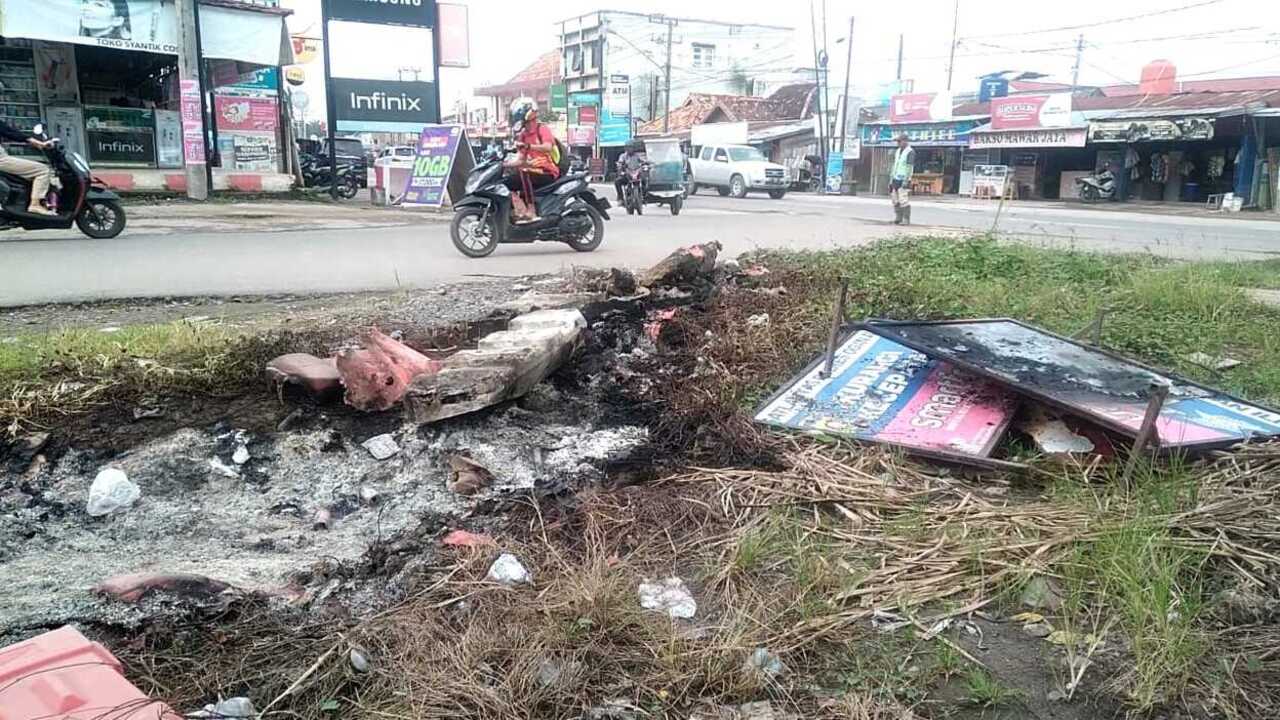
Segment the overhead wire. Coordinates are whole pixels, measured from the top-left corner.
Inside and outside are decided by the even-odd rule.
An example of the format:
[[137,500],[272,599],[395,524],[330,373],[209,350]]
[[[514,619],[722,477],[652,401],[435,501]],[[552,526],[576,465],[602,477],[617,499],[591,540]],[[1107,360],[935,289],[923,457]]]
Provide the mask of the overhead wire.
[[968,36],[961,39],[1034,35],[1073,31],[1129,22],[1137,20],[1177,13],[1220,4],[1227,0],[1203,0],[1199,2],[1130,16],[1099,21],[1037,30],[1019,31],[1015,33],[998,33]]

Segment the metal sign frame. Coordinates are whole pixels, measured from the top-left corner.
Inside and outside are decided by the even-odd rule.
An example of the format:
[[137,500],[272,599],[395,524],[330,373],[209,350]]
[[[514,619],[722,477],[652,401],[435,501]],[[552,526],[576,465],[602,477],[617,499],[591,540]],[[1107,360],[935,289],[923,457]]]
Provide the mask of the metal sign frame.
[[[976,363],[967,361],[961,352],[953,351],[945,354],[929,344],[902,337],[891,330],[895,328],[936,326],[954,326],[1008,323],[1079,348],[1183,386],[1199,389],[1220,399],[1252,406],[1269,413],[1280,415],[1280,410],[1235,396],[1220,390],[1144,364],[1122,355],[1063,336],[1012,318],[982,318],[974,319],[938,321],[899,321],[883,319],[867,319],[859,327],[918,351],[939,361],[944,361],[1006,386],[1017,392],[1075,416],[1084,418],[1108,430],[1129,438],[1137,438],[1140,430],[1098,413],[1091,408],[1066,401],[1050,393],[1042,392],[1013,381]],[[1160,451],[1190,450],[1195,451],[1219,449],[1250,441],[1250,438],[1233,438],[1211,441],[1168,442],[1162,437],[1159,446]],[[1278,435],[1258,434],[1258,438],[1274,437]],[[1139,402],[1145,407],[1146,397]]]

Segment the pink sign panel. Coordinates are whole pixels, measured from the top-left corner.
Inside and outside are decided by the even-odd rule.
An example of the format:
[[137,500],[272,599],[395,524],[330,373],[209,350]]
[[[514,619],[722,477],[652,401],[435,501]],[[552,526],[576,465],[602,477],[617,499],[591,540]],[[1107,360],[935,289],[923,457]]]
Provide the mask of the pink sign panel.
[[218,131],[274,132],[277,127],[278,110],[276,100],[272,98],[260,98],[219,95],[215,97],[215,106]]
[[1032,129],[1051,127],[1062,127],[1070,124],[1071,104],[1071,94],[1059,94],[1057,95],[1019,96],[995,98],[991,101],[991,126],[993,130]]
[[890,108],[890,121],[894,123],[917,122],[928,122],[934,119],[931,111],[936,95],[932,93],[894,95],[891,99]]
[[450,3],[439,3],[437,7],[438,19],[438,31],[440,35],[440,52],[439,65],[444,67],[470,68],[470,50],[468,9],[466,5]]
[[596,128],[592,126],[573,125],[568,127],[567,138],[567,144],[571,146],[594,146],[596,139]]
[[187,165],[206,164],[206,159],[200,92],[197,80],[180,80],[180,105],[183,133],[184,160]]
[[902,345],[866,331],[858,331],[836,350],[831,377],[823,377],[825,362],[821,359],[766,403],[755,415],[756,422],[776,427],[842,436],[966,459],[986,459],[1010,424],[1016,405],[1014,394],[989,381],[931,359]]

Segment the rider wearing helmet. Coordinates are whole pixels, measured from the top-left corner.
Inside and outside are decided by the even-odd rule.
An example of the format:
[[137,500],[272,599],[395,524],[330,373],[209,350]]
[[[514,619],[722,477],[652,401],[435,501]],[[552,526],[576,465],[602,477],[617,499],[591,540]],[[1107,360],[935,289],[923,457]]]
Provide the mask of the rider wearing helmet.
[[629,171],[642,169],[645,159],[645,147],[642,141],[634,140],[626,144],[624,153],[617,162],[617,172],[615,180],[615,188],[619,205],[623,202],[623,188],[629,181]]
[[513,172],[506,177],[506,185],[513,190],[513,208],[518,222],[529,222],[537,220],[534,190],[554,183],[561,173],[553,156],[556,146],[556,141],[550,129],[538,121],[538,111],[535,102],[529,98],[520,98],[511,104],[510,125],[519,153],[509,168]]

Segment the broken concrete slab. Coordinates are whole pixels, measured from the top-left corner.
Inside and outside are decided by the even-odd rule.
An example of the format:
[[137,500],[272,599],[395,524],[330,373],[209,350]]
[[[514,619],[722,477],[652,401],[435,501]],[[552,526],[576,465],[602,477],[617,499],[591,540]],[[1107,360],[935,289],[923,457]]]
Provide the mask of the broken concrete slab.
[[410,384],[416,377],[433,374],[440,369],[441,363],[373,329],[362,337],[362,348],[345,350],[337,356],[336,364],[346,391],[345,400],[351,406],[364,411],[385,411],[398,404]]
[[417,423],[423,424],[471,413],[504,401],[521,397],[553,372],[570,357],[586,325],[584,316],[578,310],[546,310],[520,316],[512,320],[508,330],[490,334],[480,340],[476,349],[459,352],[443,361],[439,373],[417,377],[408,389],[404,399],[409,416]]
[[715,271],[718,255],[723,247],[717,240],[707,243],[679,249],[642,274],[638,279],[641,285],[650,287],[660,285],[676,285],[708,277]]
[[1242,362],[1233,358],[1222,356],[1215,356],[1200,352],[1196,352],[1184,357],[1187,361],[1204,368],[1217,371],[1223,371],[1235,368],[1243,364]]
[[521,315],[542,311],[572,309],[579,309],[597,303],[603,302],[607,299],[605,294],[600,292],[553,293],[541,293],[535,290],[531,290],[518,298],[503,304],[497,308],[497,312],[515,313]]
[[266,374],[271,381],[279,385],[288,384],[300,387],[316,400],[327,401],[336,400],[342,390],[341,378],[335,358],[322,359],[306,353],[291,353],[273,359],[266,365]]

